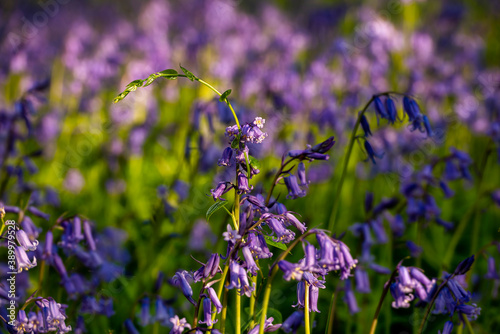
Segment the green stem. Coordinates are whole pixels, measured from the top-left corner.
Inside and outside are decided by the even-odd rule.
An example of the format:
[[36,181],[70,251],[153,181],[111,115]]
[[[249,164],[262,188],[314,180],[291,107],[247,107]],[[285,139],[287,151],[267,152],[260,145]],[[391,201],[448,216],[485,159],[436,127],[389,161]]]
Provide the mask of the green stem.
[[[228,99],[226,97],[225,101],[228,106],[230,109],[236,122],[238,129],[241,129],[240,124],[235,111],[232,106]],[[222,96],[222,93],[221,93],[215,88],[211,85],[203,80],[199,78],[196,78],[196,80],[209,88],[220,96]]]
[[279,269],[278,265],[279,261],[284,260],[290,251],[300,242],[306,237],[317,232],[314,230],[310,230],[298,238],[293,241],[290,245],[277,259],[271,267],[268,275],[267,282],[265,287],[262,308],[260,322],[259,334],[263,334],[265,327],[265,322],[267,318],[267,310],[268,308],[272,285],[273,280]]
[[43,296],[42,291],[42,286],[45,270],[45,260],[42,260],[41,263],[39,272],[38,289],[38,295]]
[[[253,328],[255,324],[255,313],[256,291],[253,291],[250,298],[250,307],[249,316],[250,324],[249,328]],[[257,275],[255,275],[251,277],[251,281],[252,285],[256,286],[257,282]]]
[[392,273],[390,278],[388,282],[386,283],[375,312],[374,318],[373,318],[369,334],[374,334],[377,326],[378,320],[379,315],[384,301],[390,289],[390,287],[396,276],[397,271],[398,273],[398,268],[396,268]]
[[224,289],[224,294],[222,303],[223,307],[221,313],[221,319],[220,330],[222,334],[226,333],[225,332],[225,326],[227,315],[227,308],[228,290],[226,289]]
[[347,151],[345,158],[339,182],[337,189],[333,198],[333,205],[330,217],[328,229],[332,231],[335,226],[336,218],[340,203],[340,196],[344,182],[345,177],[348,166],[356,137],[356,134],[360,125],[361,119],[364,114],[375,97],[372,97],[365,106],[359,113],[355,124],[348,144]]
[[283,163],[277,173],[276,173],[270,188],[266,198],[265,204],[266,206],[269,204],[273,191],[280,176],[283,171],[283,170],[290,162],[294,160],[294,158],[292,158],[287,161]]
[[463,318],[465,322],[470,334],[474,334],[475,333],[468,318],[464,314]]
[[241,334],[241,296],[238,290],[236,290],[236,326],[235,324],[236,328],[235,333],[237,334]]
[[307,281],[305,281],[305,295],[304,299],[305,303],[304,315],[305,327],[305,334],[310,334],[310,321],[309,302],[309,285]]
[[338,294],[338,290],[337,287],[332,295],[330,304],[328,320],[328,324],[326,332],[326,334],[332,334],[333,332],[333,328],[335,312],[335,308]]
[[[224,288],[225,282],[229,268],[229,266],[228,264],[224,267],[221,279],[219,283],[218,289],[217,292],[218,299],[220,300]],[[216,317],[215,305],[214,307],[213,305],[212,314],[212,321],[214,321]],[[222,312],[224,312],[224,304]]]

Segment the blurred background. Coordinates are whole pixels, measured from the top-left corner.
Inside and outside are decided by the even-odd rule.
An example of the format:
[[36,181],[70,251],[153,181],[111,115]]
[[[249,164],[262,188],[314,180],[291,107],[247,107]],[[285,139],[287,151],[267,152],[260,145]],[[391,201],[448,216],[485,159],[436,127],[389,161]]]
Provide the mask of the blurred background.
[[[154,285],[160,270],[170,279],[178,269],[195,270],[200,266],[189,256],[205,261],[210,252],[226,252],[221,236],[229,217],[218,211],[207,224],[204,214],[213,203],[209,190],[228,175],[216,164],[227,144],[223,129],[235,122],[228,108],[209,89],[186,80],[158,80],[114,105],[111,101],[131,81],[168,68],[178,69],[180,64],[222,91],[232,88],[231,98],[241,122],[250,122],[257,116],[264,117],[268,138],[251,153],[261,161],[261,172],[252,183],[265,193],[284,153],[335,136],[336,142],[329,160],[308,165],[308,197],[285,201],[286,188],[277,186],[288,209],[300,213],[308,226],[326,228],[334,201],[341,201],[336,233],[347,232],[343,240],[356,256],[362,253],[360,244],[348,227],[364,220],[363,203],[366,191],[374,192],[375,202],[399,194],[401,185],[431,161],[449,154],[451,146],[469,153],[473,161],[482,161],[486,151],[494,151],[480,172],[474,163],[472,180],[452,183],[455,196],[448,200],[441,192],[435,194],[443,219],[456,225],[476,200],[477,174],[487,180],[484,192],[500,188],[497,148],[500,140],[500,39],[500,1],[256,1],[228,0],[142,1],[93,1],[45,0],[1,2],[0,8],[0,200],[6,205],[22,207],[28,203],[51,215],[49,219],[32,218],[41,229],[40,239],[62,214],[79,215],[92,221],[99,248],[106,252],[115,274],[68,298],[54,269],[46,269],[43,291],[68,305],[69,322],[75,327],[76,315],[81,313],[90,334],[110,329],[120,334],[127,317],[138,323],[136,315],[145,296],[154,300]],[[455,243],[452,260],[444,261],[455,233],[433,223],[421,233],[409,225],[403,236],[372,248],[378,263],[392,269],[401,258],[411,254],[406,242],[413,239],[424,251],[415,258],[431,277],[438,277],[483,245],[498,239],[499,210],[490,199],[483,202],[475,224],[482,226],[472,242],[473,224],[466,225]],[[371,142],[377,152],[385,153],[375,166],[367,161],[363,149],[355,146],[341,198],[333,197],[345,148],[357,114],[374,94],[385,91],[396,91],[413,95],[433,126],[434,137],[410,129],[403,123],[391,127],[377,120],[373,109],[367,113],[374,135]],[[335,327],[347,333],[366,333],[387,277],[371,272],[372,293],[356,295],[360,311],[351,317],[340,292]],[[478,286],[472,278],[468,289],[488,299],[477,322],[478,333],[499,330],[497,280]],[[387,333],[411,333],[422,318],[422,309],[391,310],[387,300],[378,326]],[[279,310],[284,319],[294,311],[295,283],[281,281],[274,290],[270,307]],[[165,302],[191,321],[192,311],[177,289],[166,282],[160,293]],[[320,295],[321,312],[315,315],[317,333],[324,330],[330,298],[340,281],[331,278]],[[81,266],[69,256],[65,267],[90,282],[95,273]],[[114,301],[113,316],[87,305],[89,299]],[[36,289],[37,275],[25,273],[25,287],[19,290],[24,300]],[[435,316],[429,323],[429,333],[441,329],[446,317]],[[479,278],[485,275],[487,264],[483,258],[473,273]],[[152,332],[152,322],[141,327],[144,333]]]

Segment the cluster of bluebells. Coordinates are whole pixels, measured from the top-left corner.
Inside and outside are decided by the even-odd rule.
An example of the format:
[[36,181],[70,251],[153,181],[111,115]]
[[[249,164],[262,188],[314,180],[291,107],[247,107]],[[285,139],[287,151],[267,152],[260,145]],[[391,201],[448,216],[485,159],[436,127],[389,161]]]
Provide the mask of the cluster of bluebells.
[[[218,166],[231,167],[236,170],[236,182],[226,181],[221,182],[210,192],[214,200],[226,200],[221,197],[233,188],[241,209],[236,225],[228,224],[227,231],[222,234],[227,244],[227,252],[225,256],[214,254],[197,270],[192,272],[180,270],[171,278],[171,283],[180,288],[187,300],[197,308],[200,307],[203,315],[197,324],[211,326],[218,321],[214,320],[213,308],[218,315],[222,310],[222,305],[212,285],[221,280],[216,278],[222,271],[220,267],[221,257],[225,260],[229,276],[225,285],[228,290],[236,289],[239,295],[250,297],[255,293],[255,283],[251,283],[250,277],[257,275],[260,269],[256,260],[272,258],[272,254],[268,247],[266,238],[270,238],[274,242],[288,244],[296,238],[296,230],[303,235],[307,230],[306,225],[297,218],[297,214],[288,210],[284,204],[271,199],[271,192],[267,198],[260,194],[252,194],[253,187],[249,185],[249,180],[260,171],[255,159],[250,154],[249,143],[256,144],[261,143],[268,134],[262,131],[265,120],[258,117],[251,123],[246,123],[240,128],[236,125],[226,128],[226,135],[230,145],[224,151],[218,162]],[[306,259],[295,265],[283,260],[277,264],[284,271],[286,280],[294,279],[299,280],[298,294],[299,300],[296,306],[304,307],[305,281],[309,282],[311,310],[318,312],[317,304],[319,288],[324,288],[322,277],[331,271],[340,271],[342,279],[346,279],[356,263],[345,244],[328,236],[322,231],[309,231],[316,234],[320,245],[320,250],[309,244],[305,244]],[[304,150],[294,150],[283,156],[282,165],[276,176],[273,188],[283,179],[289,193],[287,198],[295,198],[303,196],[307,182],[304,161],[328,160],[327,151],[334,145],[333,137],[317,145],[308,147]],[[280,327],[287,332],[298,329],[302,322],[303,311],[299,317],[296,312],[282,324],[273,324],[273,317],[268,318],[265,323],[264,332],[276,331]],[[196,301],[191,286],[193,282],[202,282],[202,290]],[[285,167],[295,161],[297,162],[297,176],[291,173],[294,167],[287,169]],[[256,333],[261,330],[259,324],[250,329],[250,333]],[[182,319],[178,322],[183,324],[186,329],[192,327]],[[172,328],[171,333],[181,333]]]
[[303,243],[305,257],[297,263],[292,263],[282,259],[278,264],[279,268],[283,271],[283,278],[288,281],[292,279],[298,281],[297,290],[297,303],[294,307],[304,308],[305,304],[305,289],[308,289],[309,303],[309,311],[320,312],[317,305],[319,293],[319,288],[324,289],[325,277],[329,272],[334,271],[339,272],[341,280],[345,280],[352,276],[351,271],[355,268],[358,261],[353,258],[348,247],[341,241],[329,236],[323,231],[310,231],[315,234],[319,245],[319,249],[307,242]]
[[392,306],[394,308],[408,308],[415,297],[415,295],[423,302],[430,302],[435,288],[436,279],[430,279],[423,273],[421,269],[414,267],[407,267],[399,265],[397,269],[398,275],[390,285],[390,292],[394,299]]
[[[428,137],[434,136],[432,130],[428,117],[422,114],[419,106],[413,98],[407,95],[403,95],[403,117],[400,118],[391,93],[383,93],[385,94],[375,95],[371,100],[375,108],[375,113],[378,124],[380,119],[384,119],[393,126],[396,121],[403,122],[406,115],[408,118],[410,131],[418,130],[423,133],[426,133]],[[383,157],[383,153],[376,153],[371,144],[369,143],[368,138],[373,135],[368,120],[365,115],[366,108],[365,110],[359,113],[359,121],[364,133],[364,148],[369,160],[376,164],[375,158],[381,159]]]

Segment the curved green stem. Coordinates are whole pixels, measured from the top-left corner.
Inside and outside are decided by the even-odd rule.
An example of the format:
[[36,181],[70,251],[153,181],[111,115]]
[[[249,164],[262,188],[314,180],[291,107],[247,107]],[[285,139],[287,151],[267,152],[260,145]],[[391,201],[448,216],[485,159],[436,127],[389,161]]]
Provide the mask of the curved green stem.
[[304,301],[305,307],[304,312],[305,330],[305,334],[310,334],[310,321],[309,302],[309,285],[307,281],[305,281],[305,294]]
[[390,289],[390,287],[396,276],[397,271],[398,273],[398,268],[396,268],[392,273],[390,278],[388,282],[385,285],[374,315],[369,334],[374,334],[378,323],[378,317],[380,313],[382,306],[386,296]]
[[356,134],[358,130],[362,117],[367,110],[369,106],[372,102],[374,98],[374,95],[367,103],[363,109],[359,113],[355,124],[349,141],[345,158],[338,186],[333,199],[333,205],[329,221],[328,230],[332,231],[335,226],[337,213],[339,208],[340,202],[340,197],[346,173],[356,138]]
[[[240,124],[235,111],[232,106],[228,99],[226,97],[225,101],[226,103],[230,109],[236,122],[238,129],[241,129]],[[199,78],[196,78],[197,81],[209,88],[213,91],[220,96],[222,96],[222,93],[221,93],[215,88],[210,84],[203,80]]]

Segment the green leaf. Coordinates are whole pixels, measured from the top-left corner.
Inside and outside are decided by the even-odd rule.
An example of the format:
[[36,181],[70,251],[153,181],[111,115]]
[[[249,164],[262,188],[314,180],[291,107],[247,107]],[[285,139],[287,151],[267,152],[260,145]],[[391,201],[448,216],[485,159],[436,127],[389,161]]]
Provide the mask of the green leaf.
[[259,160],[258,160],[254,157],[249,155],[248,157],[249,161],[250,164],[252,168],[256,169],[260,169],[261,165]]
[[227,90],[223,93],[221,95],[219,99],[220,102],[225,102],[228,96],[231,94],[232,90],[230,89]]
[[207,210],[206,214],[206,218],[208,222],[210,218],[216,211],[217,211],[222,208],[228,203],[224,201],[219,201],[215,203]]
[[196,80],[197,79],[198,79],[193,73],[181,66],[180,67],[181,69],[187,77],[189,79],[192,81]]
[[136,88],[134,90],[138,87],[142,86],[143,80],[139,79],[138,79],[136,80],[135,80],[129,83],[126,87],[126,88],[130,88],[132,87]]
[[239,147],[240,137],[238,136],[236,136],[234,140],[231,143],[231,148],[236,149],[240,148]]
[[264,237],[268,245],[273,246],[280,249],[285,250],[287,249],[286,245],[273,241],[271,236],[269,236],[265,235]]
[[159,77],[161,76],[158,73],[154,73],[152,74],[147,78],[145,82],[144,87],[148,86],[155,80]]
[[158,73],[162,76],[170,80],[174,80],[177,79],[178,75],[179,75],[177,71],[173,69],[167,69]]

